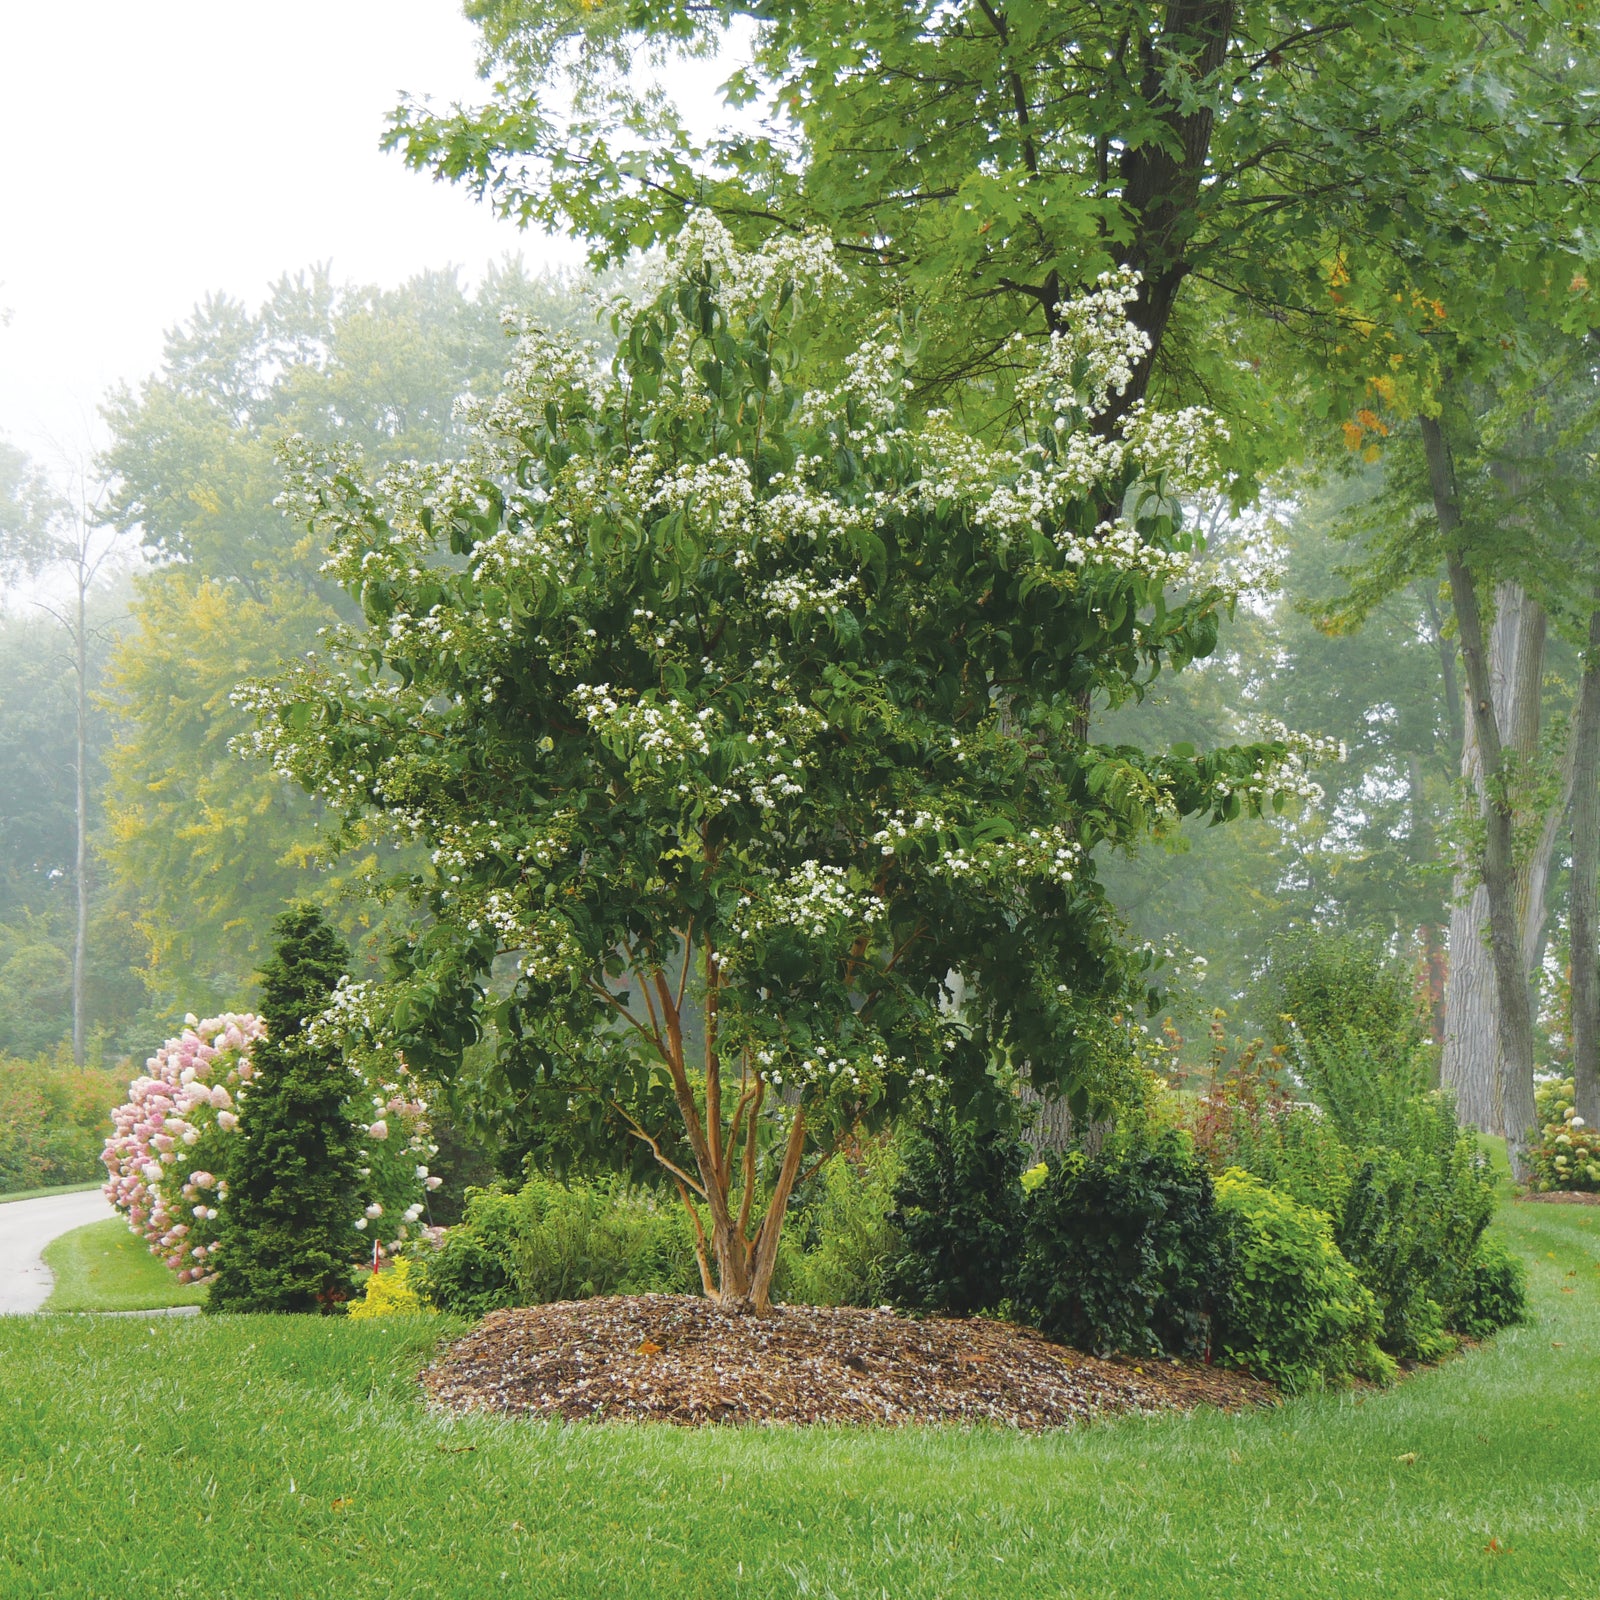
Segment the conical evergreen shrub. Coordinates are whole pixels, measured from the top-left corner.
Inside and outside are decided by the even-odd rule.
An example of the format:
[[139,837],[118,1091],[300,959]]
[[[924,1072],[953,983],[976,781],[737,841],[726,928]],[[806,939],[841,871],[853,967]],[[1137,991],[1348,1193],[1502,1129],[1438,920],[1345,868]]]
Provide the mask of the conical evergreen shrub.
[[239,1144],[231,1161],[221,1223],[219,1269],[207,1302],[212,1312],[329,1312],[354,1294],[355,1223],[361,1213],[359,1134],[346,1104],[356,1084],[334,1044],[317,1045],[307,1037],[306,1023],[325,1009],[348,960],[342,942],[315,908],[297,904],[275,922],[276,951],[262,972],[262,1015],[268,1035],[254,1050],[254,1079],[239,1100]]

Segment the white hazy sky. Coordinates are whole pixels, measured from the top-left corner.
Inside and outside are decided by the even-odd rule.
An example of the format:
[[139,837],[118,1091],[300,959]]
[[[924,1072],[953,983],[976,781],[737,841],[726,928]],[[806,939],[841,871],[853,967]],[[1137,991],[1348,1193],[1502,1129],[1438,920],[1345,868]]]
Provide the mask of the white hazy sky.
[[229,0],[75,0],[70,4],[0,0],[0,309],[11,315],[0,331],[0,432],[47,460],[97,442],[97,402],[111,382],[144,376],[159,360],[162,335],[211,290],[254,302],[280,273],[329,259],[338,278],[392,284],[425,267],[458,264],[470,281],[490,260],[519,251],[532,266],[579,259],[578,248],[497,222],[465,193],[433,183],[378,149],[386,113],[405,91],[443,99],[476,98],[475,35],[454,0],[280,0],[266,7]]

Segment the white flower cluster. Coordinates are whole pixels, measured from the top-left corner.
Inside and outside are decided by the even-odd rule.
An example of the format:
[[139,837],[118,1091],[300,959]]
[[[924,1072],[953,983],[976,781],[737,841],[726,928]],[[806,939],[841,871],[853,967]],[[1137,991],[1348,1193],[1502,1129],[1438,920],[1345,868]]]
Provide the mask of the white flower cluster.
[[695,711],[673,700],[630,703],[615,696],[609,683],[575,686],[570,697],[581,714],[612,746],[639,754],[653,764],[679,761],[691,755],[710,755],[709,727],[713,726],[717,713],[708,706]]
[[380,986],[369,980],[355,981],[347,974],[340,977],[326,1008],[306,1024],[307,1043],[318,1049],[338,1046],[355,1037],[379,1038],[388,1019]]
[[[1083,851],[1062,825],[1054,825],[972,845],[940,848],[933,857],[933,869],[938,875],[954,880],[1001,881],[1040,876],[1063,886],[1071,884],[1082,867]],[[936,813],[922,810],[910,815],[897,810],[869,840],[886,857],[896,856],[912,841],[930,839],[936,841],[950,829],[946,818]]]
[[817,736],[828,731],[828,723],[815,710],[796,700],[768,706],[763,717],[743,737],[730,767],[730,780],[742,785],[750,800],[764,812],[772,812],[780,801],[804,794],[805,750]]
[[1259,738],[1285,744],[1290,754],[1309,762],[1345,762],[1348,756],[1347,745],[1340,739],[1310,735],[1291,729],[1277,719],[1261,718],[1259,722]]
[[485,922],[494,932],[502,951],[515,957],[519,975],[540,983],[565,985],[586,968],[585,954],[569,923],[561,914],[522,905],[516,892],[508,889],[489,889],[466,922],[469,931],[477,931]]
[[854,576],[841,577],[823,581],[801,574],[794,574],[773,579],[759,590],[759,601],[769,619],[777,620],[812,612],[834,615],[844,609],[848,598],[859,594],[859,580]]
[[1319,763],[1342,762],[1347,758],[1347,748],[1341,740],[1312,736],[1294,731],[1275,719],[1261,719],[1257,737],[1265,741],[1280,743],[1286,746],[1285,754],[1276,761],[1262,759],[1244,779],[1221,779],[1216,787],[1223,798],[1235,794],[1255,802],[1267,800],[1276,794],[1287,795],[1316,806],[1326,798],[1322,787],[1310,777],[1309,768]]
[[1063,412],[1072,403],[1092,415],[1103,412],[1112,393],[1123,394],[1151,349],[1150,338],[1129,319],[1127,309],[1137,301],[1142,275],[1125,267],[1100,275],[1095,289],[1057,306],[1058,326],[1032,372],[1019,382],[1017,392],[1023,403]]
[[1072,883],[1082,863],[1082,849],[1059,823],[1045,828],[1034,828],[1016,836],[948,850],[938,857],[936,870],[953,879],[1013,880],[1030,877],[1043,878],[1065,887]]
[[787,875],[759,892],[742,895],[733,922],[733,934],[744,943],[777,926],[792,928],[806,938],[818,940],[845,930],[853,937],[881,919],[885,907],[876,896],[853,890],[846,869],[808,859]]
[[922,810],[909,815],[902,810],[897,810],[888,819],[880,830],[871,836],[871,843],[880,847],[881,854],[886,857],[894,856],[902,845],[912,840],[938,834],[946,829],[947,823],[940,814]]
[[1192,562],[1188,553],[1167,551],[1148,543],[1126,519],[1098,523],[1092,538],[1086,539],[1070,529],[1062,528],[1055,533],[1053,541],[1069,563],[1076,567],[1105,566],[1122,571],[1139,571],[1151,576],[1176,580],[1190,573]]
[[[1102,521],[1089,539],[1064,523],[1065,516],[1123,470],[1133,450],[1128,440],[1081,431],[1065,434],[1052,454],[1031,445],[1016,451],[986,445],[957,426],[948,413],[934,412],[918,439],[919,480],[913,491],[884,500],[902,513],[952,504],[968,505],[975,522],[1004,541],[1029,533],[1047,533],[1073,567],[1102,566],[1165,578],[1181,577],[1191,565],[1188,555],[1150,545],[1127,520]],[[1212,429],[1195,413],[1180,420],[1140,414],[1146,429],[1174,459],[1189,462],[1188,478],[1210,481]],[[1170,470],[1164,457],[1160,470]]]
[[1203,406],[1189,406],[1175,412],[1152,411],[1142,399],[1132,404],[1120,427],[1129,450],[1147,476],[1161,480],[1168,488],[1182,491],[1211,486],[1216,476],[1216,461],[1220,448],[1232,438],[1228,427],[1216,413]]
[[[501,321],[512,342],[512,355],[498,395],[485,405],[465,396],[457,405],[457,417],[482,446],[500,440],[512,451],[512,466],[521,449],[518,439],[530,413],[542,421],[548,405],[560,416],[570,410],[592,413],[605,402],[608,387],[596,343],[551,330],[530,317],[509,312]],[[496,465],[492,457],[483,465]]]
[[[905,1062],[899,1058],[891,1058],[881,1051],[854,1058],[819,1048],[811,1054],[794,1059],[786,1071],[778,1065],[763,1066],[760,1073],[773,1085],[802,1091],[820,1086],[859,1093],[870,1080],[880,1080],[892,1070],[905,1071]],[[771,1062],[771,1052],[761,1052],[762,1057]]]
[[854,424],[843,433],[848,442],[870,455],[886,453],[892,441],[904,435],[895,424],[906,395],[914,386],[906,371],[906,357],[892,331],[882,327],[846,358],[844,379],[830,390],[806,392],[798,416],[799,427],[811,428],[831,420],[846,421],[850,401],[855,403]]
[[741,251],[724,225],[710,211],[697,208],[689,213],[667,256],[669,276],[673,267],[707,267],[716,274],[721,302],[732,307],[766,309],[785,284],[792,284],[800,294],[814,294],[845,285],[845,276],[838,264],[833,240],[819,231],[774,239],[758,252]]
[[665,474],[651,449],[637,450],[629,456],[626,471],[630,490],[637,479],[644,511],[683,509],[695,512],[695,527],[708,535],[739,534],[747,530],[755,496],[749,465],[741,458],[722,455],[706,462],[683,463]]

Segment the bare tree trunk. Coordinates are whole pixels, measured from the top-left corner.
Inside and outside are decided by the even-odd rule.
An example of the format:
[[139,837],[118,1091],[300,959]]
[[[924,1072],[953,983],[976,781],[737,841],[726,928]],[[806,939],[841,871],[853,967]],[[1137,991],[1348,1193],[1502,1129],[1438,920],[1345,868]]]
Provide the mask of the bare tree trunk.
[[[1415,930],[1419,946],[1418,983],[1426,999],[1430,1037],[1437,1050],[1444,1038],[1444,997],[1445,963],[1438,926],[1428,921]],[[1410,793],[1410,856],[1419,868],[1426,867],[1434,859],[1436,848],[1434,829],[1427,807],[1421,761],[1415,754],[1408,759],[1408,785]],[[1434,1079],[1437,1087],[1439,1060],[1434,1058]]]
[[1440,1072],[1441,1084],[1454,1095],[1459,1121],[1491,1133],[1503,1132],[1497,1089],[1499,1053],[1492,967],[1486,940],[1488,917],[1487,893],[1480,881],[1468,888],[1471,878],[1459,868],[1456,879],[1457,902],[1452,906],[1449,929],[1450,964],[1445,995],[1444,1038]]
[[1482,870],[1487,902],[1498,1017],[1500,1106],[1512,1171],[1521,1182],[1528,1176],[1527,1151],[1534,1131],[1532,1011],[1517,899],[1512,803],[1506,788],[1506,764],[1495,707],[1475,580],[1463,559],[1458,540],[1459,510],[1448,448],[1436,419],[1424,417],[1421,424],[1437,518],[1447,553],[1447,567],[1474,729],[1482,766],[1485,834]]
[[1571,820],[1571,858],[1570,915],[1573,1054],[1576,1111],[1592,1126],[1600,1125],[1600,878],[1600,706],[1600,611],[1592,613],[1575,726]]
[[[1489,936],[1488,894],[1477,862],[1459,861],[1451,920],[1451,969],[1447,996],[1441,1081],[1454,1092],[1461,1120],[1496,1134],[1506,1132],[1499,1088],[1500,1068],[1496,991]],[[1505,749],[1529,765],[1539,756],[1547,614],[1516,585],[1501,585],[1496,594],[1496,618],[1489,637],[1489,672],[1493,712],[1505,732]],[[1557,797],[1544,812],[1538,836],[1524,858],[1513,863],[1514,900],[1523,969],[1531,986],[1542,963],[1547,940],[1551,870],[1572,794],[1577,726],[1575,721],[1565,752]],[[1470,789],[1481,797],[1485,789],[1474,723],[1468,723],[1461,771]]]
[[88,890],[86,870],[87,800],[88,678],[86,597],[90,578],[81,559],[78,566],[74,636],[75,698],[75,864],[76,917],[72,979],[72,1023],[74,1063],[81,1068],[85,1062],[85,980],[88,915]]
[[[1488,934],[1488,899],[1479,862],[1458,858],[1449,928],[1450,966],[1446,990],[1440,1082],[1453,1092],[1461,1121],[1498,1135],[1505,1132],[1499,1094],[1498,1021]],[[1537,687],[1542,676],[1544,631],[1542,612],[1537,627],[1530,627],[1534,608],[1518,585],[1501,585],[1496,594],[1496,616],[1490,635],[1488,664],[1494,713],[1499,721],[1534,742],[1529,755],[1537,748]],[[1463,728],[1462,778],[1471,793],[1483,794],[1483,776],[1475,725],[1469,717]]]
[[766,1315],[770,1309],[770,1288],[776,1265],[780,1232],[799,1171],[805,1145],[805,1114],[803,1105],[796,1105],[786,1142],[784,1157],[767,1210],[754,1243],[752,1270],[750,1276],[750,1298],[755,1314]]

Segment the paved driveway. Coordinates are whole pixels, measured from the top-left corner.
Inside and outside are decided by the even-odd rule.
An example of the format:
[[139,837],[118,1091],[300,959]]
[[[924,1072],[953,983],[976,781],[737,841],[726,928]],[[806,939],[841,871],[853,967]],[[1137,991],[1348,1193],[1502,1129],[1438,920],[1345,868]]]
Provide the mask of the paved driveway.
[[0,1313],[35,1313],[43,1304],[52,1290],[52,1275],[39,1256],[47,1244],[63,1233],[117,1215],[108,1200],[97,1190],[0,1203]]

